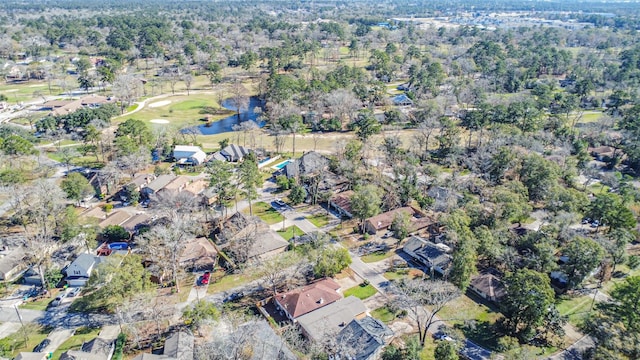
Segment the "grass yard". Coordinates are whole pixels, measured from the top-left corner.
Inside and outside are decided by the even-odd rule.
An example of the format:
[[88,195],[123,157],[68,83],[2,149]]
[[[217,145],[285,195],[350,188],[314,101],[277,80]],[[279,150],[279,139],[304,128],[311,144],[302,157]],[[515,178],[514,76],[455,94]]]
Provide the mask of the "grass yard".
[[579,296],[581,297],[570,298],[562,301],[557,304],[557,308],[561,315],[568,317],[568,322],[577,327],[580,326],[583,321],[589,313],[593,298],[589,296]]
[[319,213],[305,218],[309,221],[314,225],[319,228],[321,228],[325,226],[329,223],[329,218],[327,214],[325,213]]
[[395,320],[396,316],[397,315],[392,312],[391,312],[387,306],[383,306],[374,310],[371,312],[371,316],[387,324]]
[[398,269],[394,271],[387,271],[382,275],[389,280],[396,280],[404,278],[408,278],[413,279],[425,276],[421,270],[418,269],[408,268],[405,269]]
[[378,251],[361,257],[361,260],[366,263],[372,263],[384,260],[392,256],[395,253],[392,251],[388,251],[386,252],[382,251]]
[[[461,330],[467,338],[488,349],[495,349],[497,344],[497,338],[491,329],[501,314],[495,310],[479,302],[475,301],[466,295],[462,295],[445,306],[438,315],[442,319],[446,322]],[[475,320],[475,327],[472,329],[464,327],[465,322],[470,320]]]
[[19,306],[22,309],[36,310],[45,311],[47,308],[49,303],[55,299],[55,295],[51,297],[44,297],[41,299],[34,301],[25,302]]
[[211,280],[206,293],[211,294],[226,291],[246,284],[256,279],[260,278],[260,273],[253,271],[254,272],[248,271],[246,273],[236,274],[227,274],[223,271],[216,271],[211,274]]
[[284,229],[278,230],[277,233],[283,238],[288,241],[289,240],[295,236],[295,237],[304,235],[306,233],[294,225],[293,225]]
[[[32,352],[34,347],[47,337],[51,329],[40,326],[32,323],[27,323],[23,329],[22,328],[15,333],[1,340],[11,346],[11,354],[10,358],[14,358],[21,352]],[[25,343],[25,332],[28,340]]]
[[82,348],[83,343],[90,341],[98,336],[101,329],[99,328],[91,328],[84,327],[77,329],[74,335],[59,346],[53,354],[52,359],[59,359],[62,354],[66,351],[71,350],[78,350]]
[[343,294],[345,298],[352,295],[362,300],[366,299],[376,294],[377,290],[373,286],[369,284],[364,285],[364,283],[346,290],[345,290]]
[[[279,223],[277,222],[282,222],[284,218],[278,211],[274,209],[271,205],[264,202],[257,202],[252,205],[254,215],[259,217],[269,225]],[[244,213],[250,213],[248,208],[244,210]]]

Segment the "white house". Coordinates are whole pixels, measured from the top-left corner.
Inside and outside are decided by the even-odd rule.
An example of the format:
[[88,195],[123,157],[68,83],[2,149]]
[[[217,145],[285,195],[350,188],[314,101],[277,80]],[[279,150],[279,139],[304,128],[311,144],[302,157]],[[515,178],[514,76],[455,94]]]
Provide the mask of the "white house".
[[176,162],[180,164],[200,165],[204,163],[206,159],[206,154],[199,146],[176,145],[173,152],[173,156]]
[[105,258],[83,253],[78,256],[66,269],[66,277],[65,279],[69,286],[76,287],[81,287],[85,285],[89,278],[93,269]]

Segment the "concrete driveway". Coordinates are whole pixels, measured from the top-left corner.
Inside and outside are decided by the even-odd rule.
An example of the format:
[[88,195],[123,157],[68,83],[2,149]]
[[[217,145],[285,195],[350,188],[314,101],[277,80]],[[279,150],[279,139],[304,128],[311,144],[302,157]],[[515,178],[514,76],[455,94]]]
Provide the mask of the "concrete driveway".
[[76,329],[54,329],[47,337],[51,342],[42,352],[44,353],[53,352],[61,345],[67,340],[74,335]]
[[0,339],[7,337],[16,332],[20,329],[21,325],[20,323],[10,322],[6,322],[0,325]]

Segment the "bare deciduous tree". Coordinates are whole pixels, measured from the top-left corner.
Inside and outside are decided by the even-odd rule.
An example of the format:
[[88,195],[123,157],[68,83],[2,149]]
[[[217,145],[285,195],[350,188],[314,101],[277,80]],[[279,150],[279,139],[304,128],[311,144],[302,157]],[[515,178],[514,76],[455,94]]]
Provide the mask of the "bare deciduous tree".
[[[420,342],[424,347],[429,327],[436,321],[436,316],[443,308],[448,303],[456,298],[460,295],[460,290],[456,287],[448,282],[437,280],[405,279],[395,284],[393,288],[395,294],[394,301],[399,308],[407,310],[410,316],[416,323],[418,329]],[[430,307],[427,310],[426,306]]]
[[134,74],[130,73],[124,73],[118,75],[115,79],[112,86],[112,90],[113,94],[117,97],[120,102],[121,106],[121,112],[124,113],[124,108],[130,106],[132,102],[140,96],[142,84],[139,78],[137,78]]
[[144,250],[154,259],[156,259],[158,266],[163,270],[168,270],[171,274],[171,276],[176,292],[180,292],[179,281],[180,263],[180,257],[188,239],[192,237],[193,223],[186,217],[173,217],[168,224],[155,226],[142,236],[141,243]]

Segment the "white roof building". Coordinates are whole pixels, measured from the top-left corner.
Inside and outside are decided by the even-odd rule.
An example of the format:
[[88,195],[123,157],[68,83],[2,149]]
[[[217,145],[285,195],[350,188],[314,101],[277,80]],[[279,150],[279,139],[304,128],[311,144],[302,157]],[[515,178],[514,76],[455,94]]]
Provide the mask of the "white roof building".
[[206,154],[199,146],[176,145],[173,152],[173,156],[178,164],[185,164],[200,165],[204,163],[206,159]]

